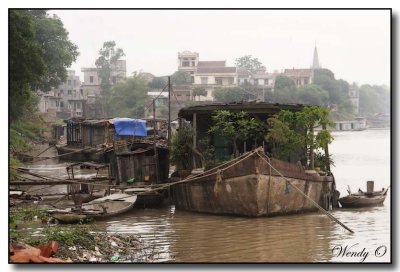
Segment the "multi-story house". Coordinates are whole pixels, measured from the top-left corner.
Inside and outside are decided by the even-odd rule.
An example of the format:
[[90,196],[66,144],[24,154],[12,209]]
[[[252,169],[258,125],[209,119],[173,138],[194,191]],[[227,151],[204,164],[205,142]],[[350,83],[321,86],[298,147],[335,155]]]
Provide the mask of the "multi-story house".
[[[84,80],[82,84],[81,88],[87,99],[85,110],[85,115],[88,117],[97,117],[96,103],[96,99],[102,94],[101,85],[101,79],[99,75],[99,69],[95,67],[89,68],[82,68],[81,70],[84,74]],[[126,79],[126,60],[118,60],[115,65],[111,66],[111,76],[110,80],[112,86],[113,85]]]
[[213,91],[218,88],[234,87],[237,86],[237,79],[238,79],[236,67],[226,67],[226,61],[199,61],[199,54],[195,52],[185,51],[178,53],[178,63],[179,61],[178,71],[184,71],[190,73],[192,85],[184,86],[174,86],[174,93],[178,100],[189,100],[193,99],[192,90],[197,87],[204,88],[206,92],[206,96],[200,96],[200,100],[207,101],[213,101]]
[[83,116],[84,112],[85,102],[86,98],[82,89],[80,80],[79,76],[75,75],[75,71],[71,70],[68,70],[67,80],[57,87],[52,89],[51,91],[47,93],[39,92],[40,97],[39,108],[40,112],[46,113],[50,117],[66,118],[79,116]]

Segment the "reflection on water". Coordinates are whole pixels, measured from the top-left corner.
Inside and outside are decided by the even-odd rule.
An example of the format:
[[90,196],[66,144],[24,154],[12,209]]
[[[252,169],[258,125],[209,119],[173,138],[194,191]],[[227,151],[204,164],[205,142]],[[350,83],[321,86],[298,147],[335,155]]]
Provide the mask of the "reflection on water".
[[[390,262],[390,195],[382,207],[355,209],[340,209],[333,211],[333,215],[353,230],[354,234],[348,232],[321,213],[316,213],[266,218],[249,218],[209,215],[175,210],[173,206],[167,206],[161,209],[135,209],[128,213],[96,223],[101,227],[110,232],[132,233],[140,236],[147,247],[156,251],[159,261],[192,262],[323,262],[327,261],[340,262],[358,262],[362,260],[362,255],[350,257],[339,256],[338,247],[342,247],[342,253],[346,246],[351,251],[369,253],[364,262]],[[366,180],[375,180],[375,188],[378,190],[390,184],[390,130],[369,130],[358,132],[334,132],[335,140],[330,149],[336,166],[333,170],[336,178],[337,186],[342,196],[346,195],[346,189],[349,184],[354,192],[359,188],[366,189]],[[52,162],[46,165],[38,163],[30,167],[41,168],[50,167],[49,174],[65,174],[65,164]],[[384,248],[380,246],[387,246],[387,252],[381,257],[375,257],[375,252],[379,247],[378,254],[382,253]]]

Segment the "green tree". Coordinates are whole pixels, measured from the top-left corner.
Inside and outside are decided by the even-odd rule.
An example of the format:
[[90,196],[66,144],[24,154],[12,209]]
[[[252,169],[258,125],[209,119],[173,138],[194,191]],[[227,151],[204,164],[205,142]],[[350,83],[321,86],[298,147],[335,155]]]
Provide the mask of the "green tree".
[[37,42],[35,34],[35,20],[29,11],[23,10],[10,10],[9,19],[9,48],[10,52],[9,59],[9,73],[10,93],[9,97],[10,105],[10,120],[14,121],[24,114],[25,107],[31,97],[31,83],[39,80],[46,72],[46,64],[43,58],[43,50],[39,43]]
[[238,147],[239,141],[247,141],[248,139],[252,139],[256,140],[262,138],[266,130],[265,125],[259,120],[249,116],[246,112],[233,112],[225,110],[216,110],[212,116],[212,125],[207,132],[210,134],[214,134],[222,136],[226,139],[232,144],[233,148],[233,155],[235,158],[238,154]]
[[286,76],[280,75],[276,77],[275,81],[275,85],[274,89],[277,90],[283,90],[294,91],[296,90],[296,86],[293,80]]
[[324,90],[326,90],[329,94],[329,100],[330,104],[334,104],[338,105],[345,100],[348,99],[348,84],[342,80],[337,81],[334,76],[333,72],[327,69],[319,69],[314,71],[314,78],[313,80],[314,84],[320,86]]
[[71,66],[72,63],[76,61],[77,56],[79,55],[77,46],[69,40],[69,34],[64,27],[62,22],[56,15],[50,16],[44,11],[37,11],[33,12],[35,19],[35,27],[36,39],[43,49],[43,55],[42,55],[47,67],[47,73],[39,79],[40,80],[33,83],[33,87],[35,90],[48,91],[53,87],[57,87],[67,79],[67,68]]
[[203,88],[199,87],[197,87],[193,89],[192,94],[194,98],[197,96],[199,97],[199,101],[200,100],[200,96],[205,96],[207,95],[207,91]]
[[176,85],[180,85],[191,84],[191,77],[189,73],[188,72],[180,71],[176,71],[171,77],[171,79],[172,83]]
[[323,106],[327,106],[329,98],[329,96],[328,92],[324,90],[320,87],[317,85],[311,84],[300,86],[297,92],[298,102],[304,104]]
[[361,86],[359,90],[359,99],[360,115],[368,117],[371,117],[379,113],[386,113],[386,114],[390,113],[390,91],[388,87],[382,86],[372,86],[367,84]]
[[257,69],[262,67],[262,63],[257,59],[259,58],[254,58],[250,55],[245,55],[245,56],[238,58],[235,61],[235,66],[239,68],[243,68],[252,73],[256,73],[255,72]]
[[220,88],[222,89],[218,89],[214,90],[213,95],[214,98],[218,101],[227,103],[238,102],[243,101],[245,98],[245,93],[242,89],[238,88]]
[[[333,139],[328,130],[324,129],[320,130],[317,134],[313,131],[317,126],[327,127],[333,124],[328,120],[329,110],[321,107],[314,106],[312,107],[304,107],[301,111],[295,112],[284,110],[281,111],[276,115],[268,119],[267,122],[269,127],[267,135],[267,140],[273,145],[272,152],[275,157],[284,160],[290,160],[291,157],[299,152],[299,150],[303,150],[303,155],[300,155],[300,160],[306,162],[308,158],[310,161],[310,168],[314,168],[314,151],[325,148]],[[309,152],[311,156],[307,156]]]
[[155,89],[159,90],[163,89],[166,85],[167,83],[165,79],[161,77],[157,77],[153,78],[151,82],[148,83],[150,84],[148,84],[151,89]]
[[59,18],[55,16],[51,17],[43,10],[10,10],[9,37],[10,56],[9,61],[10,69],[9,73],[10,91],[10,120],[14,121],[22,116],[28,111],[34,110],[36,101],[31,92],[37,90],[48,91],[52,87],[56,87],[66,79],[67,72],[66,70],[76,58],[78,54],[76,45],[69,41],[68,34]]
[[177,132],[173,135],[171,143],[171,163],[175,165],[178,170],[187,169],[192,169],[193,167],[192,163],[193,147],[192,149],[193,143],[193,129],[189,126],[184,126],[177,129]]
[[145,105],[147,97],[147,93],[148,89],[146,81],[139,76],[141,75],[137,75],[129,78],[125,81],[117,83],[113,86],[112,91],[110,95],[109,100],[107,100],[107,106],[110,110],[110,116],[117,117],[143,118],[144,113]]
[[296,100],[296,91],[289,90],[288,88],[283,88],[285,89],[275,89],[273,93],[273,102],[278,103],[295,103],[299,102]]
[[108,103],[107,102],[110,97],[112,82],[112,76],[118,77],[118,75],[112,75],[112,71],[116,66],[118,61],[121,57],[125,56],[124,51],[120,48],[116,48],[116,44],[115,41],[105,41],[103,45],[99,52],[99,57],[96,61],[95,64],[98,70],[98,75],[100,80],[100,84],[102,93],[101,92],[102,97],[101,98],[103,107],[102,111],[104,116],[108,117],[110,114],[110,108],[107,107]]

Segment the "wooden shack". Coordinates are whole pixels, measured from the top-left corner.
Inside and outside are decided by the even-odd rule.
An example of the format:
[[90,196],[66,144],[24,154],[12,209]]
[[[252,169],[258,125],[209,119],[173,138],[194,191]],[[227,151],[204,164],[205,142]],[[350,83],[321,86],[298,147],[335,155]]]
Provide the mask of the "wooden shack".
[[67,131],[67,146],[75,147],[80,146],[82,146],[81,124],[81,122],[85,119],[81,118],[72,118],[65,121],[66,123]]
[[112,143],[113,139],[114,131],[115,133],[114,126],[107,120],[97,120],[94,119],[90,120],[85,120],[81,123],[82,137],[81,135],[82,141],[82,146],[96,146],[101,144]]
[[149,142],[134,142],[128,151],[121,152],[116,154],[117,169],[118,173],[117,180],[120,182],[135,182],[135,184],[154,184],[159,183],[168,178],[169,171],[168,160],[168,151],[167,147],[157,146],[156,149],[157,156],[155,156],[154,147],[153,143]]

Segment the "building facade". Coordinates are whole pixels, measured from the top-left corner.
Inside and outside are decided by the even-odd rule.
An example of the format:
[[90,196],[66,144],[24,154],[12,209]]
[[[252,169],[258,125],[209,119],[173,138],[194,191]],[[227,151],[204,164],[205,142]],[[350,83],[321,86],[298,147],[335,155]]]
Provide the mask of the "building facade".
[[174,86],[174,94],[178,100],[193,100],[193,96],[192,93],[193,89],[197,87],[205,89],[207,95],[198,97],[202,101],[213,101],[213,91],[219,88],[236,87],[238,84],[238,76],[236,67],[230,67],[226,66],[226,61],[200,61],[198,52],[183,51],[178,53],[178,71],[183,71],[189,73],[191,77],[191,84],[184,86]]
[[84,115],[84,111],[86,96],[81,86],[81,82],[79,76],[76,75],[74,70],[68,70],[67,80],[57,87],[52,89],[51,91],[47,93],[39,92],[40,98],[39,107],[39,111],[46,114],[50,117],[66,118],[73,117],[79,117]]

